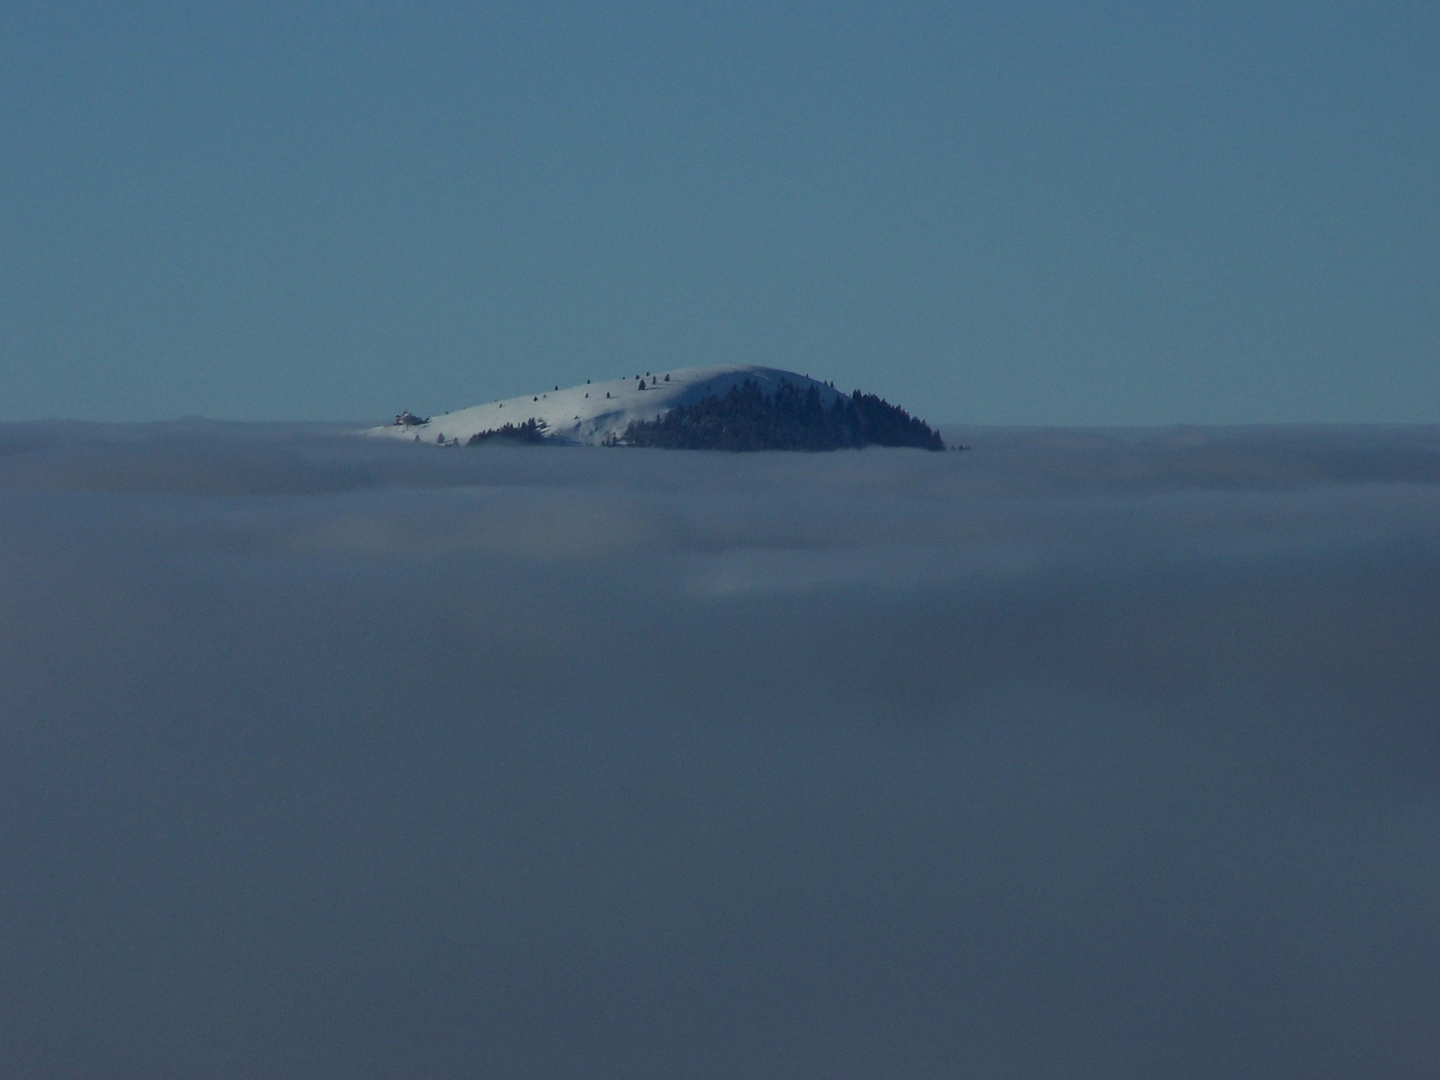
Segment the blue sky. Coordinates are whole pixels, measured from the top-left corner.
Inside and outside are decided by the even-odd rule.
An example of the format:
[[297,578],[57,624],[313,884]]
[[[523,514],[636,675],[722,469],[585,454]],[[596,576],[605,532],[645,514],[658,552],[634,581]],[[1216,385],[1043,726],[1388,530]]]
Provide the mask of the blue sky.
[[769,363],[879,392],[936,422],[1113,423],[1440,421],[1440,12],[1433,4],[544,4],[508,5],[10,4],[0,18],[0,417],[377,419],[641,370],[721,362]]

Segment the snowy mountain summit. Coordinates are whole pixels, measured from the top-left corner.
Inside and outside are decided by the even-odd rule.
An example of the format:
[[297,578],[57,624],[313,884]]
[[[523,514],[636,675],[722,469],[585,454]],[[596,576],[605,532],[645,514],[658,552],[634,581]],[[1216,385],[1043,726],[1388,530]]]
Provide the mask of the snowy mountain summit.
[[444,445],[464,445],[498,437],[533,442],[732,450],[799,449],[816,450],[863,446],[871,443],[943,449],[938,436],[921,421],[872,395],[844,394],[831,385],[794,372],[759,366],[716,366],[637,374],[631,378],[555,389],[476,406],[426,419],[404,411],[390,424],[368,430],[367,434]]

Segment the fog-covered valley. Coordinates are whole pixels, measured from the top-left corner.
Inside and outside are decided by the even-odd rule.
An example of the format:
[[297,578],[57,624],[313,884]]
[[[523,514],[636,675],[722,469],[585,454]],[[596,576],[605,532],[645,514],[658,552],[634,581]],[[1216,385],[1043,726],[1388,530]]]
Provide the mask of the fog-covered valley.
[[570,447],[440,447],[358,438],[341,428],[194,423],[0,426],[0,1073],[9,1076],[1428,1076],[1440,1049],[1440,428],[943,429],[964,452],[889,450],[743,455]]

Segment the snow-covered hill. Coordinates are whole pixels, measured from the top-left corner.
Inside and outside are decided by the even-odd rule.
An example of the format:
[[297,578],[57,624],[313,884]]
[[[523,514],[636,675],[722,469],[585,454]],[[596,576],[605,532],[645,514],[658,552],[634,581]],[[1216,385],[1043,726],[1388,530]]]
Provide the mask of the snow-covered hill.
[[546,436],[558,442],[598,445],[610,437],[621,435],[631,422],[653,420],[676,406],[694,404],[711,395],[722,396],[747,378],[755,381],[768,395],[783,379],[803,389],[816,386],[826,406],[839,394],[829,385],[794,372],[766,367],[734,365],[691,368],[640,374],[636,377],[551,390],[467,408],[416,423],[397,422],[368,430],[367,434],[433,443],[457,441],[463,444],[477,433],[499,429],[507,423],[518,426],[533,418],[541,425]]

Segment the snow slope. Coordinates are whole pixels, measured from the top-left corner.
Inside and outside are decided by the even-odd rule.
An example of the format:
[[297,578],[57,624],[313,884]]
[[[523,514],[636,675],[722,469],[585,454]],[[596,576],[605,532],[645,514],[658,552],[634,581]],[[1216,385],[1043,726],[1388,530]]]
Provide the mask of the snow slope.
[[724,395],[733,386],[750,377],[769,393],[783,379],[803,388],[815,385],[827,405],[839,394],[827,384],[793,372],[768,367],[731,365],[681,369],[542,392],[471,407],[435,417],[419,425],[390,424],[367,430],[367,434],[433,443],[457,440],[462,444],[479,432],[495,430],[507,423],[518,425],[532,418],[543,425],[545,433],[557,442],[599,445],[609,436],[621,434],[633,420],[651,420],[680,404],[693,404],[710,395]]

